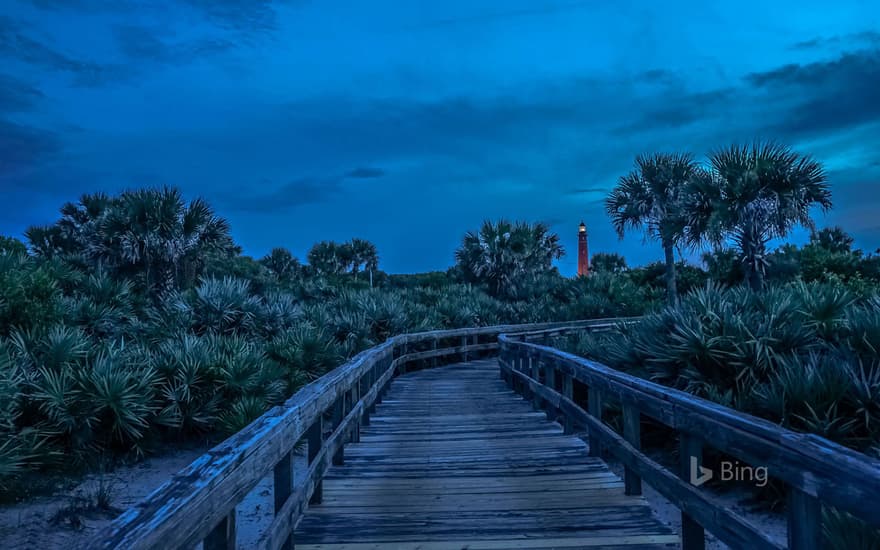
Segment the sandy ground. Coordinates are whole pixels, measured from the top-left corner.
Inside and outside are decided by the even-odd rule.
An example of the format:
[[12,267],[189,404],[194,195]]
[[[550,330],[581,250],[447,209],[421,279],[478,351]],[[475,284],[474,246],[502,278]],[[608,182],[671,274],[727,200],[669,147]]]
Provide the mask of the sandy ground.
[[[102,476],[88,476],[72,489],[60,491],[54,495],[39,497],[25,503],[0,507],[0,547],[4,550],[69,550],[86,546],[90,538],[99,530],[110,523],[121,511],[137,503],[204,452],[208,447],[197,447],[184,450],[172,451],[148,459],[136,465],[122,467]],[[254,548],[259,536],[269,525],[273,516],[272,473],[262,479],[237,508],[237,525],[239,548]],[[58,512],[67,509],[81,498],[93,500],[93,496],[102,483],[110,486],[111,510],[98,510],[75,514],[60,521],[52,521]],[[306,459],[297,455],[295,462],[295,478],[304,476],[306,469]]]

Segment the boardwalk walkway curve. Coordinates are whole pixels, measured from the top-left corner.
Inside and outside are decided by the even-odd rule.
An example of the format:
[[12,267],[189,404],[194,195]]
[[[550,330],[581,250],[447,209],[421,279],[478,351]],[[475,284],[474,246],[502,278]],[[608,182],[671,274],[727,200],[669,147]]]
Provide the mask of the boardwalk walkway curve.
[[[551,347],[555,337],[580,330],[607,330],[623,320],[592,320],[568,323],[499,326],[400,335],[366,351],[316,381],[192,463],[139,504],[126,511],[88,544],[87,548],[203,549],[236,549],[235,508],[267,472],[274,478],[275,519],[259,541],[259,548],[365,549],[656,548],[680,545],[689,550],[704,547],[706,530],[734,548],[781,548],[750,523],[726,509],[705,489],[689,483],[689,471],[710,447],[746,464],[766,466],[771,476],[785,483],[788,492],[789,548],[820,548],[822,506],[833,506],[880,526],[880,462],[817,437],[788,431],[773,424],[622,373]],[[676,433],[682,458],[680,468],[672,472],[640,452],[641,426],[645,418],[663,424]],[[654,519],[640,493],[644,481],[682,509],[682,532],[677,535]],[[309,469],[303,479],[292,479],[294,446],[306,441]],[[612,474],[602,460],[611,455],[627,467],[623,481]],[[619,433],[607,422],[611,409],[620,410]],[[588,445],[574,435],[586,429]]]

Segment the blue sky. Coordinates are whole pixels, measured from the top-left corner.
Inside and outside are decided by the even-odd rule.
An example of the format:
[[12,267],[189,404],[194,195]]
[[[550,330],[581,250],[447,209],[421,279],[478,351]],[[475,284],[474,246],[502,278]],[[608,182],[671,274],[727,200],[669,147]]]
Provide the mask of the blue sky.
[[702,156],[718,147],[757,138],[781,140],[825,162],[836,208],[816,220],[821,225],[841,224],[868,251],[880,247],[880,35],[880,3],[865,1],[620,2],[561,0],[330,1],[306,0],[4,0],[0,14],[0,234],[20,235],[27,226],[55,221],[58,207],[84,193],[150,185],[177,185],[188,197],[203,196],[231,222],[236,240],[254,257],[283,245],[302,258],[314,241],[360,237],[376,242],[386,271],[407,272],[446,268],[462,235],[488,217],[547,221],[562,237],[569,254],[559,263],[562,273],[575,273],[577,224],[583,219],[590,229],[591,252],[620,251],[635,265],[660,258],[659,247],[635,235],[618,242],[602,209],[602,199],[639,153],[683,150]]

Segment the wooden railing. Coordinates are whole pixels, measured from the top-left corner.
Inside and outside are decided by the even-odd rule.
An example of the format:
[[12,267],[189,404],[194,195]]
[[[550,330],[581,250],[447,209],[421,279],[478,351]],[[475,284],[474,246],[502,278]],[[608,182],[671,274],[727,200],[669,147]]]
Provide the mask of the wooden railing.
[[[274,550],[292,548],[294,529],[308,504],[320,503],[322,496],[321,479],[330,465],[344,463],[344,444],[358,440],[360,426],[368,424],[370,416],[394,375],[414,365],[435,365],[439,362],[465,361],[480,354],[495,354],[499,348],[498,337],[505,332],[521,332],[527,340],[532,333],[540,337],[588,328],[599,330],[610,328],[615,320],[592,320],[573,323],[548,323],[437,331],[397,336],[358,355],[343,365],[303,388],[282,405],[274,407],[238,433],[204,454],[137,505],[126,511],[88,543],[84,548],[191,549],[201,542],[205,550],[234,549],[236,539],[236,507],[263,477],[273,472],[274,520],[258,541],[258,548]],[[308,470],[303,481],[295,484],[293,477],[293,452],[299,441],[307,441]]]
[[[769,476],[785,483],[787,491],[788,548],[811,550],[822,547],[822,505],[827,505],[848,512],[874,526],[880,526],[880,462],[814,435],[792,432],[772,423],[682,392],[622,373],[601,364],[547,346],[528,342],[537,339],[549,344],[548,336],[559,333],[559,326],[549,331],[538,330],[499,336],[501,375],[514,389],[553,417],[560,418],[568,433],[578,426],[586,427],[591,455],[608,452],[625,466],[625,486],[627,494],[640,494],[643,480],[678,507],[682,514],[682,547],[688,550],[705,548],[705,529],[735,549],[783,548],[761,531],[724,505],[705,488],[691,482],[694,473],[700,476],[704,447],[710,447],[753,468],[764,467]],[[640,429],[643,415],[677,432],[679,440],[679,471],[671,471],[642,453]],[[602,421],[604,412],[612,400],[622,408],[621,434]]]

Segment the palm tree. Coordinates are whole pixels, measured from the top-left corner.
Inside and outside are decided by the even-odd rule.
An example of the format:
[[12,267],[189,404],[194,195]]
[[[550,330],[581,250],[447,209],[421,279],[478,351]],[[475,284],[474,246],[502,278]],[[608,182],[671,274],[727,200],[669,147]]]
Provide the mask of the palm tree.
[[552,261],[563,256],[564,252],[557,235],[550,232],[548,227],[542,223],[531,224],[522,222],[512,224],[504,219],[497,222],[485,221],[478,232],[468,232],[464,237],[461,245],[455,254],[456,261],[467,281],[487,284],[491,293],[496,296],[515,297],[530,276],[548,272],[552,269]]
[[605,208],[620,239],[623,239],[627,229],[644,229],[647,238],[659,240],[664,251],[666,268],[667,298],[670,304],[677,303],[677,292],[674,247],[682,241],[685,234],[687,219],[683,206],[685,191],[689,182],[699,174],[700,168],[690,154],[665,154],[641,155],[636,159],[634,170],[622,177],[605,201]]
[[356,275],[362,268],[370,273],[370,283],[372,288],[372,283],[373,271],[378,269],[378,253],[375,245],[365,239],[353,238],[348,244],[351,250],[352,258],[352,272]]
[[286,248],[276,247],[271,250],[269,254],[259,260],[261,264],[270,270],[280,279],[288,279],[296,275],[300,270],[300,263]]
[[336,275],[341,273],[346,268],[344,254],[340,249],[340,245],[331,241],[322,241],[315,244],[310,250],[307,255],[307,259],[310,266],[319,274],[331,274]]
[[31,249],[36,255],[46,257],[79,255],[91,266],[108,268],[118,275],[143,278],[147,289],[158,291],[191,286],[202,272],[207,251],[233,247],[227,222],[216,215],[204,200],[196,199],[186,204],[178,189],[167,187],[162,189],[146,189],[124,192],[115,198],[102,194],[83,195],[78,204],[68,203],[61,208],[62,218],[53,226],[29,228],[27,235]]
[[797,224],[813,229],[810,211],[814,205],[826,210],[831,207],[831,196],[822,164],[810,157],[793,152],[789,147],[775,143],[755,143],[751,145],[734,145],[711,154],[711,171],[693,180],[688,193],[687,204],[689,241],[695,243],[705,240],[718,244],[727,238],[731,239],[739,251],[746,279],[753,290],[763,289],[767,262],[766,246],[770,239],[784,237]]

